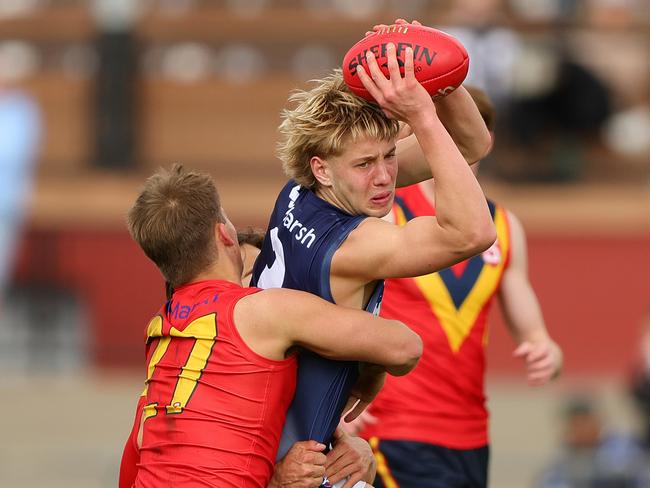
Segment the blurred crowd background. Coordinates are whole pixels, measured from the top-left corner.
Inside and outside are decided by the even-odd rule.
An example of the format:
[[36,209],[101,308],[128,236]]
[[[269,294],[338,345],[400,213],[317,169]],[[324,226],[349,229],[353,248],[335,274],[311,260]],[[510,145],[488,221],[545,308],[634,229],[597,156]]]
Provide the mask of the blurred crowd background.
[[633,482],[634,473],[649,465],[641,450],[650,437],[650,1],[639,0],[0,0],[0,368],[0,392],[10,406],[0,423],[5,441],[0,447],[0,486],[115,487],[119,460],[143,377],[143,329],[164,299],[163,281],[129,238],[123,219],[145,177],[156,168],[178,162],[213,173],[235,225],[263,227],[284,177],[274,152],[280,113],[291,90],[338,67],[346,50],[376,23],[390,23],[396,18],[417,19],[460,38],[471,56],[468,82],[486,90],[499,111],[495,149],[482,167],[481,180],[487,194],[519,215],[528,232],[531,278],[541,300],[549,330],[565,351],[563,378],[551,387],[533,391],[525,386],[522,366],[511,358],[512,347],[498,313],[494,312],[488,365],[492,419],[492,485],[496,487],[551,486],[593,486],[560,484],[563,471],[583,481],[600,471],[620,483],[606,486],[650,486]]

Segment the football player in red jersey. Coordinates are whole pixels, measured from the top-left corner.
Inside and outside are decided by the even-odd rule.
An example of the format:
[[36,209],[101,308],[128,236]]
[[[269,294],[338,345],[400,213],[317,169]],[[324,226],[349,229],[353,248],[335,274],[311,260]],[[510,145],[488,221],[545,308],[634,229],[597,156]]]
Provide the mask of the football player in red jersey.
[[[366,423],[361,435],[370,440],[376,455],[378,477],[375,482],[376,487],[422,488],[439,487],[484,487],[487,483],[489,449],[484,390],[485,350],[487,335],[486,317],[494,297],[499,299],[511,333],[518,345],[513,354],[524,361],[529,385],[543,385],[559,373],[562,362],[561,350],[548,334],[537,298],[528,278],[525,234],[517,218],[504,207],[488,202],[497,232],[497,242],[483,253],[439,272],[419,277],[387,280],[381,315],[407,322],[422,338],[425,345],[424,354],[417,368],[409,377],[395,381],[390,377],[360,424]],[[427,181],[398,191],[391,216],[399,226],[421,215],[435,215],[434,181]],[[491,133],[494,125],[494,108],[485,94],[478,89],[469,89]]]
[[[416,365],[423,345],[415,333],[397,321],[379,319],[366,312],[338,307],[307,293],[284,289],[263,290],[241,287],[242,260],[235,230],[222,209],[211,177],[175,166],[171,171],[162,170],[149,179],[129,214],[129,231],[150,259],[156,263],[174,293],[146,328],[147,378],[127,448],[138,452],[137,470],[124,465],[119,486],[154,487],[169,486],[200,487],[247,487],[266,488],[271,480],[281,429],[295,386],[296,362],[294,352],[300,346],[332,359],[361,360],[383,365],[389,374],[405,374]],[[314,469],[302,486],[320,486],[324,472],[324,446],[309,440],[304,446],[318,462],[311,463]]]
[[[268,488],[279,488],[288,484],[295,488],[305,488],[312,485],[315,473],[320,476],[323,471],[323,465],[331,476],[343,478],[357,472],[362,479],[374,479],[376,465],[371,448],[366,441],[358,437],[349,435],[345,429],[339,428],[335,433],[336,447],[325,455],[321,455],[322,445],[314,441],[304,441],[296,442],[276,465]],[[242,285],[248,287],[254,261],[258,255],[264,238],[264,233],[251,228],[238,232],[237,236],[240,247],[243,264]],[[121,475],[124,479],[120,486],[130,487],[137,471],[138,451],[135,441],[127,442],[123,459]],[[166,283],[167,299],[171,298],[174,290]],[[142,409],[143,405],[139,404],[137,411]]]

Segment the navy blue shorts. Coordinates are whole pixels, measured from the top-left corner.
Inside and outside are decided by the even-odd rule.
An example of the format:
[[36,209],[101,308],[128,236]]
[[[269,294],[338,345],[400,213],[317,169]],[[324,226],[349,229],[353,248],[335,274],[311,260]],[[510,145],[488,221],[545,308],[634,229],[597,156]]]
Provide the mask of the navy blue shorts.
[[487,486],[488,476],[489,446],[465,450],[453,449],[431,444],[408,441],[380,440],[373,437],[370,441],[377,463],[377,475],[373,485],[377,488],[483,488]]

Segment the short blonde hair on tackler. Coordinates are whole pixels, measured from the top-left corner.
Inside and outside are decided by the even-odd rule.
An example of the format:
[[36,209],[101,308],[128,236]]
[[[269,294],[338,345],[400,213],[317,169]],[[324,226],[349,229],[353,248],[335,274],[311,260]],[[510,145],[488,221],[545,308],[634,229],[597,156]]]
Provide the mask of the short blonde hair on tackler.
[[294,107],[283,111],[282,116],[283,120],[279,127],[282,138],[278,145],[277,153],[282,163],[286,175],[301,185],[312,189],[316,187],[317,182],[311,170],[310,161],[312,157],[317,156],[324,159],[341,154],[348,143],[367,136],[381,140],[390,140],[396,138],[399,128],[398,122],[387,117],[378,106],[352,94],[343,80],[341,70],[335,70],[331,75],[321,80],[312,80],[316,85],[312,90],[297,90],[289,96],[289,101]]

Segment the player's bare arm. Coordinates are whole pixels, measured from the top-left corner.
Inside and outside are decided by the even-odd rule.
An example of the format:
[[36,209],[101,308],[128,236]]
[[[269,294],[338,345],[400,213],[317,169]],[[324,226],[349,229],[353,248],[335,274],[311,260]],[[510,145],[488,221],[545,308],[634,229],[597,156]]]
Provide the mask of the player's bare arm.
[[[469,164],[477,162],[488,153],[492,143],[490,134],[475,103],[465,88],[461,86],[448,95],[434,99],[439,118],[452,137],[464,157]],[[397,181],[397,187],[407,186],[431,178],[431,172],[415,136],[408,137],[411,129],[404,125],[398,138],[397,152],[400,169]],[[386,29],[390,26],[383,24],[373,25],[373,30],[367,32],[366,36]],[[393,24],[402,25],[410,23],[399,17]],[[410,24],[421,25],[420,21],[414,20]]]
[[539,302],[528,277],[528,266],[527,249],[525,233],[520,222],[512,213],[508,213],[511,232],[511,261],[503,276],[499,294],[499,298],[507,325],[515,341],[518,345],[514,353],[516,357],[522,358],[526,366],[528,383],[532,386],[541,386],[559,374],[562,366],[562,352],[558,345],[552,340],[547,331]]
[[256,353],[271,359],[284,359],[290,349],[296,346],[308,349],[325,358],[339,360],[359,360],[383,366],[390,375],[402,375],[408,373],[416,364],[422,352],[422,343],[420,337],[400,322],[376,317],[367,312],[340,307],[308,293],[287,289],[268,289],[241,299],[236,306],[234,312],[235,322],[243,339]]
[[361,66],[358,74],[367,89],[387,113],[398,118],[411,126],[436,181],[437,218],[415,219],[404,227],[395,228],[377,219],[368,219],[353,232],[334,257],[332,271],[335,276],[354,276],[350,273],[359,273],[369,280],[389,277],[414,276],[436,271],[484,250],[494,242],[496,234],[484,195],[474,175],[449,134],[437,116],[433,102],[426,91],[415,78],[413,72],[413,52],[406,49],[404,79],[400,76],[394,49],[388,49],[388,64],[391,75],[388,80],[380,70],[372,53],[367,54],[370,77]]
[[444,97],[438,98],[434,101],[439,118],[448,131],[467,162],[473,164],[486,156],[492,146],[492,138],[480,113],[470,94],[464,87],[460,86],[456,90]]
[[[436,112],[439,119],[448,132],[467,163],[472,164],[478,161],[488,153],[492,143],[490,134],[475,104],[470,95],[464,87],[460,86],[453,92],[446,96],[435,100]],[[397,186],[401,187],[417,183],[432,177],[431,169],[415,135],[410,135],[397,141],[397,156],[399,167]]]
[[[345,294],[361,288],[363,283],[385,278],[394,278],[416,276],[427,274],[452,265],[487,249],[495,240],[493,223],[480,221],[475,224],[469,219],[447,219],[439,217],[417,217],[403,226],[396,226],[383,220],[371,218],[365,220],[348,238],[334,256],[332,267],[332,281],[335,299],[338,299],[337,293]],[[483,209],[476,209],[475,213],[480,213]]]

